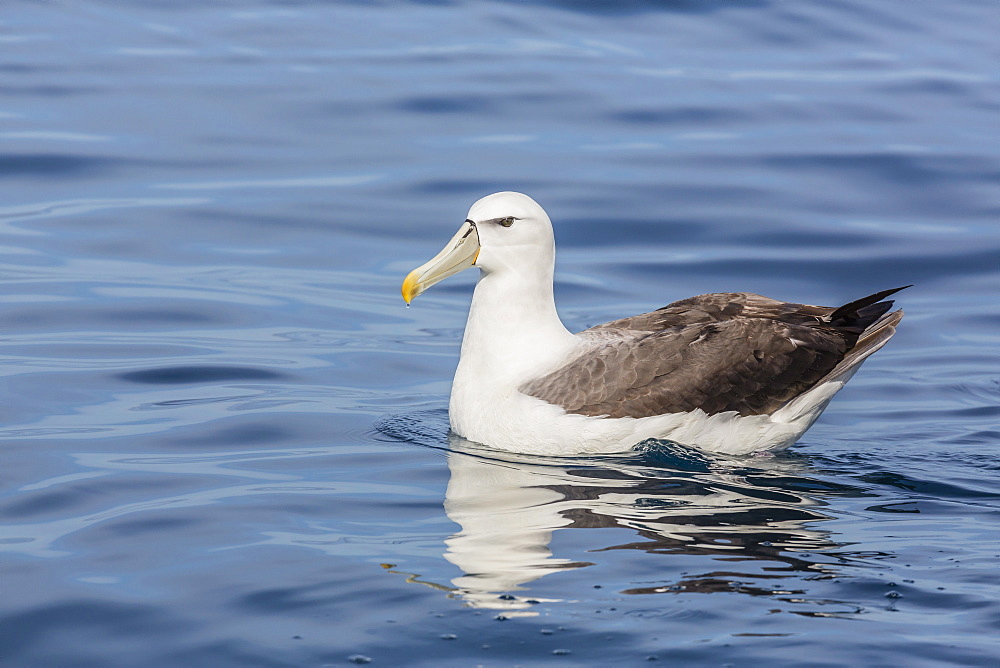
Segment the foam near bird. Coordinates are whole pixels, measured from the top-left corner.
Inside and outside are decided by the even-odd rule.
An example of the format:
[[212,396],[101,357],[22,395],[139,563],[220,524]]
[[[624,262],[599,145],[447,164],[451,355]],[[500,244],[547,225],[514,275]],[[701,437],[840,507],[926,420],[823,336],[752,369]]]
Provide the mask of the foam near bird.
[[452,430],[467,439],[508,451],[555,455],[624,451],[652,437],[718,453],[743,454],[785,448],[799,439],[867,357],[887,343],[904,313],[883,299],[903,288],[886,290],[837,308],[788,303],[749,293],[706,294],[679,301],[654,311],[603,324],[573,335],[557,315],[553,293],[555,242],[550,218],[536,202],[522,193],[500,192],[475,201],[459,231],[437,256],[408,274],[401,292],[408,303],[430,286],[466,268],[477,266],[481,272],[471,305],[448,409]]

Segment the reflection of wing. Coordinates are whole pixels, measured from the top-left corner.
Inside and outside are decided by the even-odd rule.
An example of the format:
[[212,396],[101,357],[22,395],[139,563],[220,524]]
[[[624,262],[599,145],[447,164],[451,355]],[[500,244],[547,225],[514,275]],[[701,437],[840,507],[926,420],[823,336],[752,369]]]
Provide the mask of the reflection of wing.
[[[701,465],[698,470],[656,469],[615,461],[580,460],[575,462],[526,457],[521,461],[487,459],[460,452],[449,453],[451,475],[444,507],[450,519],[461,525],[461,531],[447,539],[445,557],[465,573],[452,581],[459,595],[471,606],[500,609],[531,608],[538,598],[524,594],[524,585],[550,573],[592,564],[555,557],[548,546],[555,530],[586,528],[630,528],[642,539],[603,549],[637,549],[656,554],[687,554],[784,564],[790,574],[798,571],[821,572],[824,566],[802,558],[801,551],[817,551],[833,546],[824,532],[809,528],[810,524],[827,518],[815,510],[817,503],[802,491],[814,488],[816,495],[831,491],[829,482],[817,483],[798,476],[779,476],[757,471],[754,480]],[[707,591],[726,588],[735,573],[710,573],[686,577],[674,590]],[[660,585],[627,593],[656,593],[667,590]],[[455,436],[452,448],[461,450],[463,441]]]
[[832,371],[857,344],[859,353],[865,353],[865,347],[885,342],[881,337],[858,337],[890,309],[893,302],[878,301],[897,290],[885,291],[839,308],[786,303],[749,293],[725,293],[704,295],[679,301],[656,311],[596,326],[581,334],[593,343],[563,367],[524,385],[520,391],[564,408],[568,412],[592,416],[645,417],[702,410],[710,415],[733,410],[743,416],[769,414],[814,386]]

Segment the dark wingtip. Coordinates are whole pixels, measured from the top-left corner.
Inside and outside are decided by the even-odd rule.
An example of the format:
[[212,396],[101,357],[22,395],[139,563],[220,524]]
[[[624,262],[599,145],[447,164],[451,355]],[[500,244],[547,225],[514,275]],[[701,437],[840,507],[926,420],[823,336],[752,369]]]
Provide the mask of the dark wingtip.
[[[878,302],[887,297],[898,292],[913,286],[912,284],[896,288],[882,291],[856,301],[851,303],[854,304],[858,304],[861,306]],[[850,305],[850,304],[840,308],[842,309]]]
[[850,325],[859,325],[863,328],[875,320],[890,309],[893,305],[893,301],[882,302],[886,297],[913,286],[909,285],[882,291],[844,305],[838,308],[827,317],[827,321],[833,324]]

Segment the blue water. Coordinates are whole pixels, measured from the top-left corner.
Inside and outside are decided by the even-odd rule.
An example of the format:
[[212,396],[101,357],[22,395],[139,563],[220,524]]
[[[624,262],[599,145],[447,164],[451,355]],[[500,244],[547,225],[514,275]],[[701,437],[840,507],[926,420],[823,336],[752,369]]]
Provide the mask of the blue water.
[[[874,665],[991,664],[1000,660],[1000,223],[1000,12],[994,0],[914,3],[873,0],[459,3],[359,3],[112,0],[12,0],[0,15],[0,369],[0,662],[9,666],[484,665]],[[406,310],[397,291],[403,275],[438,251],[478,197],[507,188],[536,197],[555,221],[558,244],[557,296],[566,324],[578,329],[704,292],[743,290],[809,303],[838,304],[878,290],[914,283],[896,302],[908,312],[893,342],[873,357],[796,447],[774,458],[714,459],[659,444],[626,457],[559,460],[502,456],[448,436],[445,408],[474,276],[471,271],[434,287]]]

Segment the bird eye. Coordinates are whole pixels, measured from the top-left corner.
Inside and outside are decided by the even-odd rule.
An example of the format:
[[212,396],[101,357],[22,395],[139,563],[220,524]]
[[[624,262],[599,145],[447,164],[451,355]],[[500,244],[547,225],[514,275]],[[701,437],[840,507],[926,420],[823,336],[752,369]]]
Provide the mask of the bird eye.
[[504,227],[510,227],[513,225],[515,218],[512,216],[503,218],[498,221],[499,224]]

